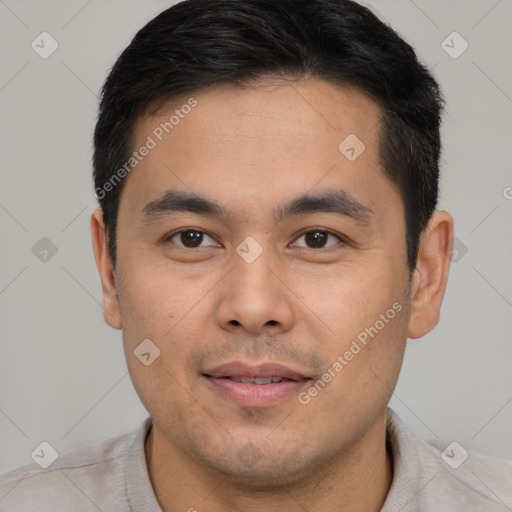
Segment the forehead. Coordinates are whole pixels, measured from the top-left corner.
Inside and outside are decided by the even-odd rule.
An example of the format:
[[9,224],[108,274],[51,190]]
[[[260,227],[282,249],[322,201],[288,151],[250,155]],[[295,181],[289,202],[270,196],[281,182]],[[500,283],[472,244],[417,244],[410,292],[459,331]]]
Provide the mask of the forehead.
[[227,202],[245,213],[244,205],[258,203],[270,213],[275,205],[274,196],[293,197],[318,188],[325,190],[343,185],[357,199],[366,197],[366,204],[376,201],[376,195],[368,192],[379,188],[383,198],[391,184],[381,174],[378,149],[380,109],[376,103],[356,88],[344,87],[319,79],[310,78],[297,82],[271,82],[247,88],[220,86],[176,97],[157,111],[144,116],[136,122],[132,148],[136,151],[151,141],[151,148],[129,176],[125,193],[134,207],[140,210],[149,200],[154,200],[168,189],[178,189]]
[[367,94],[352,86],[341,86],[321,79],[309,77],[298,81],[267,79],[241,88],[232,84],[218,85],[189,94],[176,97],[156,110],[151,109],[135,124],[134,137],[136,142],[142,142],[147,135],[158,131],[159,123],[166,123],[194,97],[198,105],[172,121],[173,127],[161,134],[166,140],[170,134],[174,139],[192,135],[194,144],[220,140],[226,145],[231,141],[239,147],[243,137],[248,150],[251,141],[257,145],[262,139],[267,142],[266,153],[288,141],[287,148],[293,140],[298,144],[308,140],[312,148],[323,140],[330,145],[333,134],[337,138],[352,133],[369,142],[378,133],[375,129],[380,119],[380,108]]

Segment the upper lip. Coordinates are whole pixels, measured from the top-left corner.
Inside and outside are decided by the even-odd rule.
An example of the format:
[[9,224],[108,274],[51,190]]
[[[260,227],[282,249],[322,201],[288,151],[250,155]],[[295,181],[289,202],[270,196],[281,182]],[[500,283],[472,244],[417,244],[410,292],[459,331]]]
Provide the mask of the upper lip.
[[283,365],[276,363],[267,363],[256,365],[251,365],[246,363],[234,361],[226,363],[208,370],[204,371],[204,375],[219,378],[225,377],[254,378],[259,378],[278,377],[293,380],[300,380],[310,378]]

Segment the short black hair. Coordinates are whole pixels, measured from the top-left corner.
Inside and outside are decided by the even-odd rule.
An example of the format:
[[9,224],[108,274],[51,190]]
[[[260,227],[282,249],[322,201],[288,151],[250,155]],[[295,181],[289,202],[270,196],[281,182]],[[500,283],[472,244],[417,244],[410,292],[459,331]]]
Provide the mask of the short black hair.
[[102,89],[98,118],[94,135],[94,184],[106,227],[109,255],[116,266],[116,226],[120,195],[126,172],[118,174],[133,153],[132,140],[135,124],[155,104],[162,105],[177,95],[196,92],[214,85],[231,84],[242,87],[266,77],[299,79],[306,76],[324,79],[336,84],[354,86],[365,92],[379,105],[381,112],[379,147],[382,169],[401,194],[405,209],[407,264],[411,274],[416,265],[420,237],[437,205],[440,150],[440,125],[443,101],[438,85],[425,66],[419,62],[412,47],[367,8],[351,0],[185,0],[160,13],[140,30],[120,56],[111,70]]

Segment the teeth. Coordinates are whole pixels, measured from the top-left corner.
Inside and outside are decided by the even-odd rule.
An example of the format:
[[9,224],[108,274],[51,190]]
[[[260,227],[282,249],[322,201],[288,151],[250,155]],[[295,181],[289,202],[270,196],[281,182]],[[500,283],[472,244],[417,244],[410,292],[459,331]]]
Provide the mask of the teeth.
[[272,383],[272,378],[270,377],[266,378],[255,378],[254,380],[256,384],[268,384]]
[[279,377],[268,377],[264,378],[258,377],[260,378],[250,377],[229,377],[231,381],[238,382],[248,384],[258,384],[258,385],[275,383],[277,382],[281,382],[283,379]]

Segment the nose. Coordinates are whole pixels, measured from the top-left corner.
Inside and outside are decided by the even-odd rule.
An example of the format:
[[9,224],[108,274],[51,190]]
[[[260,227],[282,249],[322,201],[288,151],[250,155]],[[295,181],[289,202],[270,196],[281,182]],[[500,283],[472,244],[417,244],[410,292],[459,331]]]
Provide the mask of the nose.
[[220,299],[217,310],[218,322],[223,328],[234,332],[244,330],[251,335],[274,334],[285,332],[291,329],[294,320],[293,293],[288,286],[286,269],[270,254],[270,250],[265,250],[252,262],[247,261],[236,252],[233,256],[233,267],[223,280],[220,292]]

